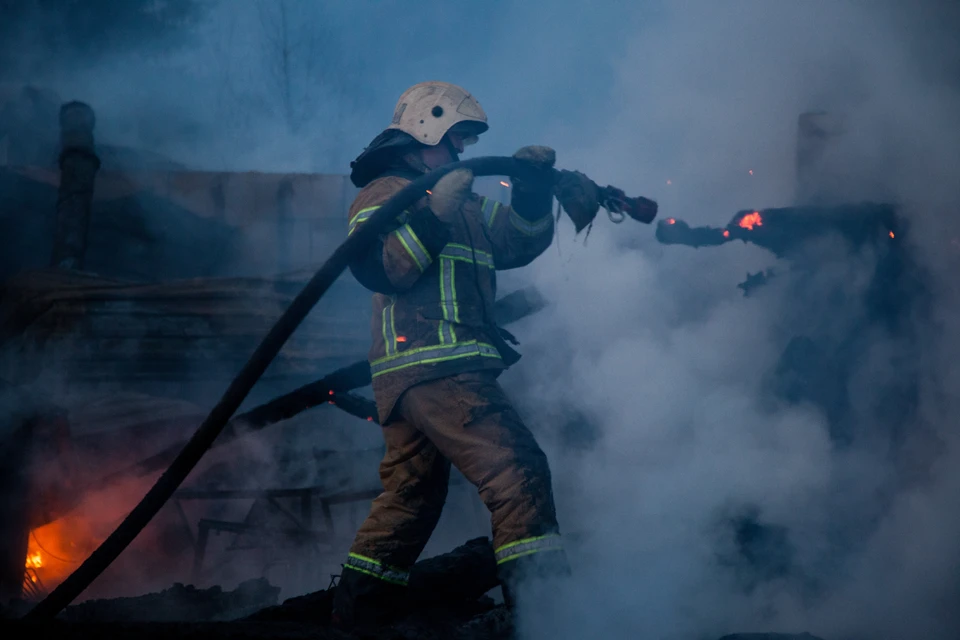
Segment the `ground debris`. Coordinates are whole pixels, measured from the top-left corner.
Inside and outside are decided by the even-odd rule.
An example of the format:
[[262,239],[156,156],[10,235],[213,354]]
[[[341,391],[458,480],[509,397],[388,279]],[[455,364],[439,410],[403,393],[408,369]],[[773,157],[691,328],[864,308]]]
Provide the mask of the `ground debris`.
[[[278,589],[262,578],[243,583],[234,591],[225,592],[218,587],[204,590],[178,584],[162,592],[138,597],[89,601],[69,608],[54,622],[6,621],[0,629],[3,638],[56,638],[60,640],[83,640],[108,637],[112,640],[218,640],[222,639],[275,640],[310,638],[317,640],[515,640],[513,616],[503,605],[496,605],[486,593],[497,585],[496,566],[490,541],[486,538],[476,538],[448,553],[418,562],[410,571],[411,612],[402,619],[374,630],[348,635],[331,628],[331,613],[336,587],[288,599],[277,605]],[[822,640],[808,634],[750,633],[727,635],[719,640]]]
[[141,596],[87,601],[67,608],[61,616],[64,621],[74,622],[193,622],[237,619],[276,604],[281,588],[272,586],[264,577],[243,582],[234,591],[224,591],[219,586],[203,589],[178,583],[163,591]]

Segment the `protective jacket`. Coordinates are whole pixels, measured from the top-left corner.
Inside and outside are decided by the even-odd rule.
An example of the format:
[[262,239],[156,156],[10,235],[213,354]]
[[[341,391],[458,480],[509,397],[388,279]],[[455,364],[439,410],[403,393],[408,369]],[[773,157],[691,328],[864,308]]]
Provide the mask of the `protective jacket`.
[[[387,424],[399,397],[414,384],[471,371],[505,369],[520,357],[503,340],[493,318],[497,271],[527,266],[551,244],[554,228],[549,201],[537,200],[537,206],[522,206],[523,214],[494,200],[473,193],[461,209],[459,217],[449,224],[440,221],[429,209],[426,196],[408,209],[365,255],[351,264],[351,271],[360,283],[374,292],[371,327],[372,343],[369,355],[374,393],[381,424]],[[349,209],[349,234],[353,232],[415,176],[395,173],[375,179],[362,189]]]

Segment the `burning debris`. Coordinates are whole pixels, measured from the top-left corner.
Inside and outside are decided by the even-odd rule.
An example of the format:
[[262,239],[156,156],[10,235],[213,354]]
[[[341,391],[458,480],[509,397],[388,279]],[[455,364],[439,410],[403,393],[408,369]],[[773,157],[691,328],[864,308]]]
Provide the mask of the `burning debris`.
[[823,207],[810,206],[738,211],[725,227],[692,227],[677,218],[669,218],[659,223],[656,232],[656,239],[663,244],[677,244],[695,247],[718,246],[736,240],[755,244],[769,250],[779,257],[789,257],[812,239],[838,233],[855,251],[869,244],[876,246],[900,236],[900,232],[905,226],[890,204],[863,203]]

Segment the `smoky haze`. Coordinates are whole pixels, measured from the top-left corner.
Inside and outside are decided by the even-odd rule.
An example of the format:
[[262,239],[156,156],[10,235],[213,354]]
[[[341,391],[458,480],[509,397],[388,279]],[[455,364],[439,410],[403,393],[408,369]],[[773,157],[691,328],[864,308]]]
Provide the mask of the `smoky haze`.
[[[927,270],[934,303],[928,316],[914,320],[919,339],[910,344],[878,334],[854,368],[850,384],[856,437],[849,446],[837,447],[824,414],[814,406],[772,401],[766,383],[790,337],[814,327],[826,333],[850,331],[865,312],[856,305],[825,307],[824,296],[842,286],[861,291],[876,261],[870,253],[848,255],[826,240],[817,277],[800,286],[785,263],[751,244],[699,250],[656,245],[650,228],[599,219],[585,244],[565,221],[555,245],[529,269],[503,275],[504,290],[533,282],[552,306],[515,327],[525,358],[502,378],[550,453],[564,532],[569,534],[576,579],[548,611],[529,611],[523,621],[534,637],[708,638],[732,631],[804,630],[838,640],[960,637],[960,444],[956,433],[960,292],[952,279],[960,254],[960,10],[951,2],[649,2],[325,3],[236,1],[199,4],[176,31],[143,50],[110,39],[108,50],[65,56],[62,63],[11,65],[4,78],[50,85],[65,99],[86,99],[98,112],[98,138],[163,154],[192,169],[347,173],[349,162],[386,123],[399,93],[415,82],[436,78],[461,84],[480,99],[492,124],[473,154],[505,155],[526,144],[548,144],[558,150],[558,164],[660,201],[661,215],[720,226],[739,210],[795,203],[797,117],[808,110],[844,114],[849,130],[827,160],[838,183],[833,199],[895,201],[911,224],[910,248]],[[743,576],[728,521],[744,514],[785,532],[790,550],[789,571]],[[917,352],[920,405],[897,437],[871,429],[884,384],[904,374],[896,363],[905,348]],[[788,273],[748,299],[735,287],[745,274],[772,267]],[[559,425],[593,429],[586,446],[572,446]],[[41,59],[24,40],[21,61]],[[45,25],[36,15],[22,25]]]

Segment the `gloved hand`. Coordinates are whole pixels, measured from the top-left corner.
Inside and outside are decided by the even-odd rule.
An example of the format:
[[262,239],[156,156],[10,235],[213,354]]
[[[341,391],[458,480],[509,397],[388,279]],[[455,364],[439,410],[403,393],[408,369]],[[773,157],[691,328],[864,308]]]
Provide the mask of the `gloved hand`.
[[428,199],[428,205],[438,219],[446,223],[452,223],[457,217],[460,210],[471,193],[474,177],[471,171],[464,169],[460,169],[451,172],[441,178],[432,189]]
[[[545,146],[534,145],[523,147],[513,154],[514,158],[526,161],[545,169],[554,167],[556,159],[556,153],[552,148]],[[521,179],[514,179],[514,188],[525,192],[548,191],[552,190],[552,184],[546,180],[542,182],[528,182]]]
[[[544,171],[544,178],[540,180],[532,180],[514,179],[511,203],[512,208],[522,217],[529,220],[537,220],[550,213],[551,204],[553,196],[553,173]],[[523,147],[516,152],[513,157],[533,164],[546,169],[553,167],[556,159],[556,152],[550,147],[534,145]]]
[[554,190],[558,200],[573,222],[578,233],[592,222],[599,210],[599,187],[583,173],[576,171],[561,170],[559,179]]

